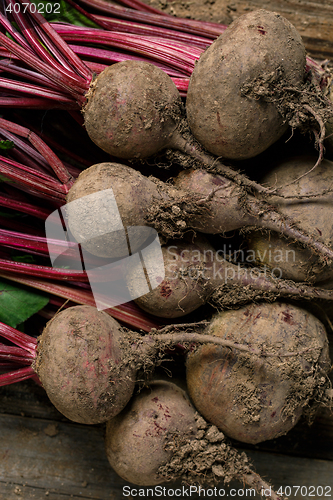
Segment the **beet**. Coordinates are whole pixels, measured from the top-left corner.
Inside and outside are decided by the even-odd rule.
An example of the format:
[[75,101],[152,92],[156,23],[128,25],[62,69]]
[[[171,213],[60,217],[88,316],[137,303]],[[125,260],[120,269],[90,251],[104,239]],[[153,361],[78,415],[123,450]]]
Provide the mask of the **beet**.
[[[143,244],[147,236],[143,227],[149,225],[153,227],[163,236],[167,238],[179,236],[192,229],[207,233],[224,233],[250,226],[275,231],[304,245],[326,258],[333,259],[333,251],[316,238],[316,234],[308,233],[299,229],[293,220],[281,215],[276,209],[267,203],[247,194],[242,188],[224,177],[211,174],[204,170],[197,170],[182,172],[175,181],[175,186],[164,184],[156,179],[145,177],[137,171],[121,164],[101,163],[92,166],[80,175],[68,193],[66,209],[68,216],[68,225],[76,240],[91,253],[103,257],[124,257],[128,255],[127,244],[123,255],[113,249],[118,248],[117,231],[122,220],[120,235],[124,238],[123,226],[141,226],[136,229],[137,243],[132,249],[133,253]],[[101,215],[105,198],[100,193],[108,188],[112,190],[119,213],[110,212],[105,222]],[[97,193],[93,203],[83,197]],[[82,203],[70,203],[82,199]],[[117,215],[117,220],[115,225],[112,221]]]
[[60,312],[48,323],[39,339],[37,350],[37,356],[34,367],[50,400],[59,411],[68,418],[77,422],[89,424],[99,423],[107,420],[122,410],[129,400],[134,390],[136,373],[134,367],[126,363],[126,347],[120,326],[111,316],[90,306],[74,306]]
[[[312,155],[300,155],[288,158],[278,163],[262,178],[262,182],[269,186],[283,186],[279,191],[288,198],[274,200],[280,212],[298,222],[298,226],[305,231],[312,231],[317,233],[317,238],[332,249],[333,234],[332,221],[332,211],[333,197],[332,193],[333,175],[333,163],[325,159],[313,169],[317,159]],[[254,254],[257,263],[271,268],[278,266],[284,278],[296,281],[306,281],[314,283],[332,283],[333,275],[333,264],[325,265],[318,256],[309,249],[302,248],[283,239],[276,232],[272,232],[269,237],[252,231],[248,237],[249,243],[249,248]]]
[[138,370],[143,369],[147,376],[166,349],[179,343],[196,342],[216,342],[221,343],[221,339],[210,336],[204,336],[199,333],[176,330],[172,334],[167,327],[167,332],[154,332],[150,335],[142,336],[138,333],[128,331],[121,327],[118,322],[106,313],[90,306],[74,306],[61,311],[49,321],[38,340],[36,356],[32,366],[53,404],[64,416],[79,423],[92,424],[105,422],[120,412],[131,398],[134,388]]
[[[306,55],[304,46],[300,35],[292,24],[279,14],[262,9],[241,15],[204,52],[195,66],[190,79],[186,103],[187,115],[191,131],[198,141],[210,152],[221,157],[239,160],[254,157],[265,150],[285,133],[288,127],[288,121],[281,111],[277,88],[295,88],[295,92],[301,90],[305,76]],[[245,95],[246,86],[250,88],[261,85],[257,93]],[[270,102],[266,99],[267,95],[272,98]]]
[[185,438],[193,438],[198,431],[195,416],[195,411],[185,391],[171,381],[157,380],[149,382],[149,387],[140,391],[123,411],[107,423],[106,432],[106,449],[109,462],[118,475],[128,482],[139,485],[155,485],[163,482],[163,478],[158,472],[160,466],[165,464],[172,456],[172,451],[165,449],[168,433],[179,433]]
[[[271,301],[278,297],[288,297],[295,300],[318,299],[333,300],[333,290],[315,288],[304,283],[297,284],[279,278],[280,270],[277,264],[274,270],[246,267],[244,263],[235,264],[225,258],[223,251],[216,251],[203,236],[199,235],[194,239],[172,240],[162,247],[162,252],[164,261],[165,277],[156,287],[145,294],[135,299],[136,303],[146,312],[162,318],[175,318],[187,315],[207,302],[219,308],[224,308],[264,299]],[[127,264],[127,286],[133,297],[141,282],[141,263],[134,261]],[[154,254],[148,250],[145,254],[145,258],[154,262]]]
[[[257,443],[278,437],[288,432],[297,422],[302,415],[314,409],[328,383],[327,376],[331,366],[328,351],[328,338],[323,324],[312,314],[296,306],[284,303],[275,302],[270,304],[252,304],[236,311],[220,312],[211,323],[208,332],[220,338],[247,346],[248,352],[210,345],[199,347],[187,357],[187,382],[189,394],[195,406],[204,417],[232,438],[247,443]],[[261,356],[256,356],[253,351],[262,352]]]
[[198,415],[182,386],[182,381],[156,379],[150,382],[148,386],[135,395],[123,411],[107,423],[105,440],[107,457],[115,472],[127,482],[138,485],[148,486],[180,480],[187,485],[212,486],[222,482],[227,483],[235,479],[261,493],[263,489],[271,490],[270,499],[275,500],[281,499],[272,489],[253,469],[245,453],[240,453],[232,447],[222,432]]
[[171,78],[163,71],[153,64],[136,61],[126,61],[114,64],[103,71],[93,83],[87,96],[87,102],[84,108],[85,127],[91,139],[103,150],[119,158],[146,158],[167,147],[177,126],[177,121],[179,117],[180,95]]

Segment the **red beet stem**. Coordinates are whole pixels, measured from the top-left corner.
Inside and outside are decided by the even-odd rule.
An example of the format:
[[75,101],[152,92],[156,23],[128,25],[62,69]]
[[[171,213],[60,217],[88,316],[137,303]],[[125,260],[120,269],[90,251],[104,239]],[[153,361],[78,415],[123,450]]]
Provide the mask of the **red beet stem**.
[[34,52],[24,38],[18,31],[8,20],[0,11],[0,15],[1,23],[2,25],[9,34],[23,47],[28,51],[32,53]]
[[[104,49],[79,45],[69,44],[73,51],[82,57],[88,57],[94,61],[87,61],[88,66],[97,73],[101,73],[104,69],[112,63],[120,62],[130,60],[152,62],[149,58],[142,56],[125,53]],[[164,64],[155,61],[154,64],[172,77],[186,77],[185,73],[179,70],[174,69]],[[100,64],[96,61],[104,61],[108,64]]]
[[120,31],[126,33],[137,34],[141,35],[162,37],[165,39],[175,40],[180,41],[189,45],[198,47],[203,49],[212,43],[211,39],[205,37],[182,32],[180,31],[161,27],[157,27],[147,24],[130,21],[111,18],[105,16],[95,15],[97,16],[92,16],[94,21],[102,22],[109,31]]
[[156,14],[147,12],[138,12],[132,9],[125,8],[115,5],[103,0],[79,0],[79,4],[84,4],[88,9],[92,8],[104,13],[113,15],[113,16],[125,19],[144,22],[148,24],[180,30],[180,31],[200,35],[214,39],[218,36],[225,30],[227,26],[217,23],[207,22],[181,18],[170,16],[163,13]]
[[[26,154],[33,158],[43,169],[42,169],[38,166],[33,162],[32,166],[23,164],[6,157],[0,156],[1,162],[1,173],[11,179],[21,184],[23,184],[43,193],[49,194],[50,196],[64,199],[74,181],[72,176],[62,162],[46,143],[34,132],[15,123],[0,118],[0,134],[8,139],[13,141],[18,148],[23,151],[23,155],[19,151],[15,150],[13,154],[24,158]],[[50,167],[60,181],[58,181],[42,170],[50,170]],[[19,139],[12,133],[28,139],[33,148],[23,141]],[[28,159],[27,163],[31,165],[31,163]]]
[[83,94],[89,89],[89,83],[85,80],[79,77],[74,78],[74,76],[66,74],[64,70],[61,72],[56,70],[37,57],[21,47],[2,33],[0,33],[0,43],[10,52],[17,56],[20,60],[25,61],[28,65],[37,70],[58,84],[67,91],[82,105],[84,101]]
[[58,182],[50,176],[14,161],[0,155],[0,173],[5,177],[18,183],[33,189],[38,192],[45,194],[54,199],[60,199],[64,201],[68,188]]
[[[47,99],[42,98],[26,97],[4,97],[0,96],[0,107],[4,108],[4,107],[12,109],[14,108],[19,109],[25,108],[26,109],[38,109],[43,110],[57,108],[64,108],[64,105],[62,105],[58,102]],[[77,103],[71,102],[73,103],[66,104],[65,109],[77,109],[78,107]]]
[[0,271],[8,271],[30,276],[40,277],[42,278],[60,280],[68,280],[88,282],[88,277],[85,272],[68,269],[58,268],[27,263],[21,262],[17,262],[6,259],[0,259]]
[[53,82],[48,78],[41,74],[20,66],[18,62],[8,59],[4,59],[0,61],[0,69],[2,69],[6,72],[28,79],[41,85],[42,84],[47,87],[62,92],[62,88],[58,85]]
[[[24,35],[29,46],[38,57],[49,65],[59,71],[59,65],[52,56],[50,52],[40,43],[40,38],[37,34],[31,22],[30,17],[28,12],[21,13],[21,9],[18,10],[15,8],[17,4],[17,0],[7,0],[7,4],[12,6],[11,12],[15,21]],[[64,68],[68,70],[72,69],[65,63]],[[45,40],[42,40],[47,47],[47,44]]]
[[0,322],[0,334],[7,340],[18,346],[24,350],[28,352],[34,357],[36,351],[37,341],[35,338],[28,335],[4,323]]
[[[72,286],[61,285],[30,277],[26,277],[18,274],[14,275],[11,273],[1,272],[0,276],[15,282],[27,285],[37,289],[74,302],[78,304],[90,305],[91,306],[96,307],[92,292],[88,288],[87,290],[75,288]],[[120,305],[104,310],[109,314],[116,319],[132,327],[148,332],[153,328],[159,328],[161,324],[157,318],[153,318],[145,313],[137,306],[131,302]]]
[[182,44],[175,44],[170,40],[163,41],[157,38],[128,34],[120,32],[109,32],[92,28],[84,28],[58,24],[54,26],[58,33],[68,42],[97,43],[132,51],[145,56],[149,56],[152,60],[160,62],[175,68],[179,69],[189,75],[192,73],[195,60],[198,59],[202,50]]
[[30,142],[42,156],[46,162],[50,165],[60,181],[64,184],[69,183],[72,179],[72,177],[62,162],[40,137],[32,131],[27,128],[17,124],[4,119],[0,118],[0,127],[5,129],[22,137],[27,138]]
[[2,361],[15,362],[21,364],[31,364],[31,362],[34,358],[34,355],[19,347],[10,346],[0,343],[0,360]]
[[7,78],[0,77],[0,87],[5,90],[12,93],[25,93],[33,95],[37,95],[42,98],[50,99],[63,104],[71,103],[74,101],[70,98],[61,93],[54,90],[50,90],[37,85],[23,82]]
[[118,2],[130,8],[139,10],[140,11],[154,13],[160,15],[167,15],[162,12],[162,11],[144,3],[139,0],[121,0]]
[[0,206],[1,206],[37,217],[38,218],[44,220],[50,215],[51,211],[34,205],[16,200],[0,195]]
[[25,367],[14,370],[0,375],[0,386],[3,386],[8,385],[26,380],[30,378],[34,378],[35,377],[35,373],[31,366],[27,366],[29,367]]
[[[16,14],[14,6],[12,12],[16,20],[20,26],[23,33],[28,39],[29,46],[38,54],[43,54],[43,58],[62,73],[66,74],[70,77],[74,76],[80,79],[91,81],[92,74],[79,58],[75,55],[57,34],[52,27],[38,11],[31,8],[31,0],[7,0],[7,3],[11,2],[13,5],[18,2],[25,6],[30,4],[30,8],[25,13],[23,9],[19,9]],[[51,62],[44,48],[38,47],[38,34],[37,26],[43,31],[48,38],[43,37],[43,40],[48,49],[49,53],[56,57]],[[60,66],[56,60],[59,55]]]

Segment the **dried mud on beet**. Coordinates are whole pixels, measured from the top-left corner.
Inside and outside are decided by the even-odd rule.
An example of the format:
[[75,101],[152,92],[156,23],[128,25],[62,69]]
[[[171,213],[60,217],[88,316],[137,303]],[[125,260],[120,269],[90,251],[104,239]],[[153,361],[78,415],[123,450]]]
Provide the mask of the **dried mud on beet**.
[[198,431],[194,439],[190,439],[184,440],[180,435],[170,435],[170,439],[166,445],[166,449],[172,451],[172,459],[167,463],[159,468],[159,472],[161,476],[170,481],[181,478],[181,480],[189,484],[200,484],[202,477],[205,477],[205,485],[215,485],[217,480],[221,480],[227,483],[234,479],[243,479],[243,476],[251,473],[251,465],[245,453],[239,453],[234,449],[230,445],[226,440],[224,435],[217,427],[207,423],[204,419],[197,414],[196,419]]

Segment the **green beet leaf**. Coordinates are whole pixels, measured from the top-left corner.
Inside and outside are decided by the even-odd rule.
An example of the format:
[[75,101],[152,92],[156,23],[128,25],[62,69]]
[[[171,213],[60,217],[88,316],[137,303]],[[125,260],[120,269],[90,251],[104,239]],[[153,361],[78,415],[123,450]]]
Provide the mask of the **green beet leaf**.
[[12,283],[4,279],[0,279],[0,321],[15,328],[41,309],[46,306],[49,300],[46,294],[39,291],[20,284]]

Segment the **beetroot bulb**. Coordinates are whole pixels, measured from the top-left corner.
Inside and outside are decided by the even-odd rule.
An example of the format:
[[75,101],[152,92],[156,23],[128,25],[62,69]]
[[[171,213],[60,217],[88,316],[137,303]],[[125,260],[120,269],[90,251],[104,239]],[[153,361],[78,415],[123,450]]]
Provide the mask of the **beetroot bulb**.
[[[222,252],[217,252],[203,236],[199,235],[195,238],[185,238],[181,240],[170,240],[162,249],[165,272],[165,276],[158,286],[147,293],[135,299],[136,304],[146,312],[162,318],[176,318],[184,316],[192,312],[208,301],[217,308],[228,308],[253,301],[264,300],[271,301],[279,297],[284,297],[298,300],[319,299],[333,300],[333,290],[315,288],[304,283],[297,284],[277,277],[274,273],[280,273],[279,267],[275,268],[273,272],[267,268],[258,268],[244,267],[244,264],[236,264],[226,260]],[[128,264],[127,275],[127,286],[131,292],[137,289],[137,281],[141,279],[141,270],[136,261]],[[145,253],[145,259],[149,258],[150,253]]]
[[[290,157],[277,163],[265,175],[262,180],[266,185],[271,186],[275,185],[282,186],[281,191],[287,198],[276,200],[279,211],[299,221],[299,226],[308,231],[314,229],[326,245],[332,247],[333,236],[332,217],[333,197],[332,193],[333,179],[333,162],[325,159],[313,170],[314,155],[300,155]],[[266,235],[251,232],[248,236],[249,249],[253,252],[257,263],[270,267],[278,265],[284,278],[296,281],[305,281],[332,288],[333,278],[333,265],[323,266],[317,256],[307,249],[298,247],[297,245],[289,244],[275,233],[271,234],[269,239]],[[287,249],[293,252],[293,259],[285,257],[289,255]]]
[[103,150],[120,159],[143,159],[152,156],[165,149],[176,149],[196,159],[201,166],[205,165],[223,173],[238,183],[261,192],[268,192],[269,190],[223,164],[204,150],[191,134],[188,128],[184,114],[182,101],[178,90],[170,77],[163,70],[150,63],[130,60],[115,64],[105,69],[93,82],[86,96],[87,101],[83,109],[85,127],[90,138]]
[[[134,396],[122,412],[108,421],[106,427],[105,443],[107,456],[111,466],[118,475],[127,482],[141,486],[148,486],[166,483],[177,480],[187,484],[204,486],[217,484],[221,482],[228,483],[234,479],[253,488],[259,493],[263,490],[271,490],[269,486],[252,468],[245,454],[239,452],[232,447],[222,432],[199,416],[182,386],[182,381],[154,378],[147,386]],[[278,500],[278,495],[272,490],[271,499]]]
[[204,418],[215,425],[228,436],[239,441],[255,444],[267,440],[273,439],[286,433],[295,425],[302,415],[312,416],[321,401],[325,400],[330,383],[327,375],[331,368],[331,362],[329,356],[327,335],[323,324],[312,314],[297,306],[280,302],[251,304],[238,310],[226,311],[218,314],[211,322],[206,332],[229,341],[246,345],[248,350],[235,350],[217,346],[200,346],[187,356],[187,385],[189,394],[194,405]]
[[330,103],[306,75],[306,52],[301,36],[290,22],[278,13],[260,9],[245,14],[239,17],[202,53],[191,74],[186,103],[187,117],[191,131],[197,140],[210,152],[223,158],[239,160],[253,157],[264,151],[285,133],[290,124],[292,128],[303,127],[303,119],[313,130],[318,139],[325,122],[332,114],[332,107]]
[[[181,172],[172,185],[163,183],[153,178],[147,178],[132,168],[116,163],[103,163],[94,165],[81,173],[68,193],[66,209],[68,217],[68,224],[74,237],[88,252],[101,257],[116,257],[115,249],[118,245],[118,236],[113,227],[114,212],[108,213],[105,208],[104,197],[99,194],[104,190],[112,189],[123,226],[152,226],[164,237],[168,238],[182,235],[192,229],[203,233],[218,234],[238,230],[249,226],[263,229],[272,230],[309,248],[326,260],[333,258],[333,250],[327,247],[320,239],[317,234],[313,235],[299,229],[294,220],[280,214],[273,206],[246,193],[242,187],[220,175],[213,175],[204,170],[190,170]],[[131,249],[133,253],[145,242],[145,231],[137,231],[136,247]],[[92,201],[87,195],[94,195]],[[98,231],[103,219],[103,227]]]
[[[25,379],[37,375],[51,402],[67,418],[78,423],[93,424],[105,422],[120,412],[131,398],[135,385],[138,371],[142,370],[148,376],[167,348],[173,347],[180,343],[207,342],[216,342],[225,345],[225,341],[212,336],[201,335],[199,325],[196,331],[190,331],[190,324],[184,332],[179,325],[175,328],[171,326],[163,330],[144,335],[126,330],[113,318],[106,313],[91,306],[73,306],[58,313],[48,322],[36,344],[36,339],[0,323],[0,331],[2,336],[27,350],[29,354],[27,360],[28,367],[24,369]],[[22,372],[12,373],[12,381],[8,382],[7,373],[1,379],[1,386],[17,380]],[[7,336],[9,328],[12,336]]]

